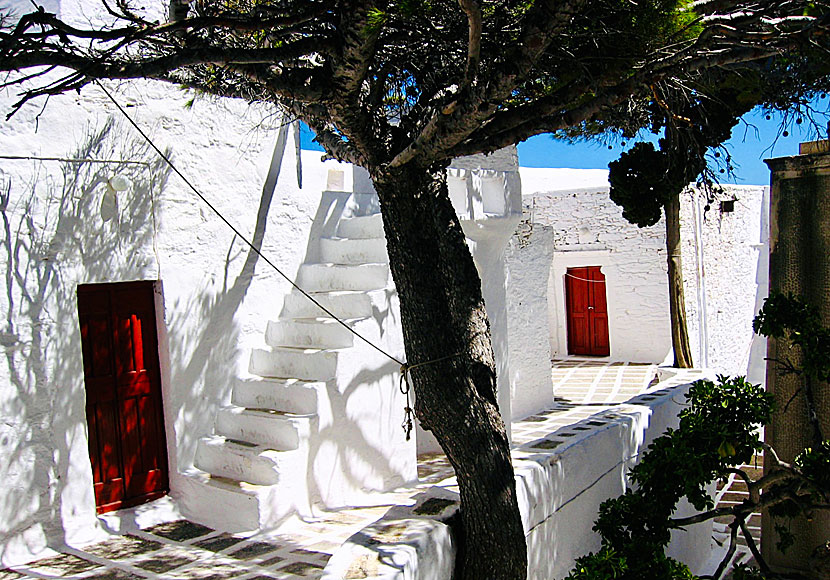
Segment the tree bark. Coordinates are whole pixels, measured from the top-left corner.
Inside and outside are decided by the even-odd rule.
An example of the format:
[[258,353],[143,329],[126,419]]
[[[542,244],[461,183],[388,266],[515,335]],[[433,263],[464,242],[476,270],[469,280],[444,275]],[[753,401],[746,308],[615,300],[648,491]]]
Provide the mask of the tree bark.
[[381,206],[391,269],[398,290],[407,362],[418,366],[410,371],[416,395],[416,415],[422,426],[433,432],[455,470],[460,491],[464,541],[461,579],[517,580],[526,578],[527,559],[525,539],[517,502],[508,436],[497,406],[495,363],[479,276],[449,197],[444,166],[425,169],[406,166],[373,174]]
[[670,315],[672,343],[674,354],[674,368],[691,368],[693,365],[687,329],[682,269],[680,235],[680,201],[679,196],[672,196],[671,200],[665,205],[666,223],[666,236]]

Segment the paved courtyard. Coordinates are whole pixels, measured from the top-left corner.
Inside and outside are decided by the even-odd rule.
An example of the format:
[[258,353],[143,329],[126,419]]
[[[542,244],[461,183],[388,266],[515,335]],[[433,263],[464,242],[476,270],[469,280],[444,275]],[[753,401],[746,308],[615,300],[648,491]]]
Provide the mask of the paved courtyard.
[[552,374],[555,403],[550,409],[535,414],[512,424],[513,444],[518,446],[558,431],[563,435],[574,425],[625,402],[632,398],[645,392],[652,384],[656,384],[656,366],[648,364],[612,363],[576,359],[570,359],[563,361],[553,361]]
[[[81,548],[67,548],[24,566],[0,570],[0,580],[31,577],[37,578],[122,579],[160,578],[202,580],[274,578],[284,580],[317,579],[334,551],[355,532],[378,519],[393,505],[412,503],[415,495],[436,484],[452,488],[454,483],[452,468],[442,454],[419,456],[419,483],[379,496],[378,506],[320,513],[313,521],[290,520],[277,529],[246,535],[224,533],[177,517],[173,507],[169,520],[142,526],[111,527],[121,530],[105,541]],[[555,433],[563,438],[577,436],[583,431],[603,424],[603,414],[613,413],[614,407],[644,393],[656,382],[657,370],[655,365],[599,362],[590,360],[569,359],[552,364],[553,387],[557,397],[552,408],[512,424],[514,445],[518,446]],[[670,382],[684,382],[694,377],[679,376]]]

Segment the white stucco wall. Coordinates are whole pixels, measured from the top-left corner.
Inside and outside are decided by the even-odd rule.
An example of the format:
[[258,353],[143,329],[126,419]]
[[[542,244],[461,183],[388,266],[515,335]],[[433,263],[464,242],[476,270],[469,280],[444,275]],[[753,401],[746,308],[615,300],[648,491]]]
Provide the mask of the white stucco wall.
[[516,234],[511,239],[507,251],[507,259],[509,280],[507,306],[512,419],[520,419],[552,404],[554,397],[551,380],[551,353],[548,314],[548,289],[554,241],[554,231],[551,226],[531,225],[530,216],[526,215],[520,224]]
[[[90,86],[81,93],[52,98],[44,112],[38,103],[27,104],[11,121],[0,126],[0,155],[140,161],[132,165],[57,162],[33,159],[0,159],[5,227],[2,262],[8,272],[1,303],[5,317],[1,346],[8,362],[0,371],[0,414],[4,419],[0,474],[6,480],[0,517],[0,555],[6,563],[24,560],[47,545],[80,544],[98,537],[87,440],[85,401],[75,290],[78,284],[138,280],[160,280],[158,332],[172,497],[193,492],[183,474],[191,469],[198,439],[212,432],[216,409],[229,403],[234,381],[247,375],[251,348],[262,347],[266,320],[278,318],[289,284],[260,260],[244,270],[249,251],[228,227],[159,159],[98,88]],[[263,252],[292,279],[303,261],[318,260],[316,238],[332,232],[331,214],[340,202],[320,194],[330,185],[342,182],[343,190],[370,189],[348,165],[319,161],[321,153],[302,152],[301,188],[293,130],[288,131],[284,151],[273,157],[280,119],[274,111],[235,100],[209,99],[153,81],[107,86],[182,173],[245,235],[251,238],[259,217],[264,226]],[[404,404],[371,403],[350,382],[344,391],[333,385],[322,402],[314,468],[308,485],[324,503],[342,505],[361,488],[383,488],[402,483],[415,459],[367,449],[372,440],[393,449]],[[509,411],[503,250],[519,218],[517,160],[514,151],[492,157],[489,162],[507,164],[494,169],[457,168],[471,179],[472,206],[486,209],[481,215],[464,214],[476,240],[471,245],[482,275],[485,298],[492,320],[503,408]],[[368,385],[361,392],[398,392],[356,368],[367,364],[375,373],[388,372],[386,363],[357,354],[346,365]],[[128,177],[133,186],[119,195],[116,216],[105,222],[100,211],[107,180],[116,174]],[[383,323],[377,330],[385,337],[383,345],[400,354],[399,331]],[[333,489],[332,463],[319,458],[335,457],[335,469],[349,480],[349,489]],[[372,418],[379,414],[395,418],[393,435]],[[261,207],[265,182],[276,187],[271,203]],[[6,90],[0,108],[8,109],[15,96]],[[385,456],[392,470],[374,469]],[[395,316],[390,307],[378,305],[378,311]]]
[[[556,184],[557,190],[534,191],[525,184],[523,168],[523,209],[528,223],[522,235],[534,239],[534,228],[548,228],[553,238],[553,250],[547,296],[551,358],[567,357],[567,341],[565,325],[564,275],[568,267],[599,266],[606,277],[610,344],[610,359],[637,362],[662,362],[668,351],[669,331],[664,232],[664,221],[648,228],[638,228],[622,218],[620,208],[608,198],[607,184],[583,188],[571,188],[565,179],[551,178],[547,183]],[[512,259],[517,270],[524,268],[522,252],[515,248]],[[649,328],[648,334],[641,331],[644,325]]]
[[[639,228],[623,219],[621,209],[608,198],[607,172],[522,168],[523,219],[511,241],[507,256],[509,287],[508,314],[513,395],[511,400],[514,420],[550,405],[553,399],[548,360],[567,358],[567,327],[565,303],[565,273],[569,267],[599,266],[606,277],[610,356],[603,359],[672,364],[664,219],[651,227]],[[720,199],[736,199],[734,213],[721,213],[719,200],[705,213],[705,194],[690,189],[681,196],[681,229],[684,289],[694,364],[728,374],[747,374],[754,382],[763,382],[765,342],[752,334],[751,323],[766,294],[768,257],[767,224],[768,201],[767,188],[760,186],[728,186],[718,195]]]
[[[6,273],[0,306],[4,316],[1,347],[6,363],[0,367],[0,415],[4,420],[0,437],[0,477],[4,482],[0,512],[0,548],[4,562],[21,558],[51,542],[82,542],[97,531],[87,442],[84,392],[75,291],[77,284],[134,280],[160,280],[162,289],[159,331],[163,396],[173,494],[177,488],[177,474],[191,465],[197,439],[211,432],[217,407],[228,403],[233,381],[246,374],[251,346],[262,346],[265,321],[278,315],[289,284],[259,259],[244,267],[249,250],[148,147],[99,90],[91,86],[82,93],[53,97],[44,111],[41,103],[29,103],[0,128],[0,155],[131,160],[144,164],[129,165],[0,159],[0,179],[4,225],[1,263]],[[117,98],[177,166],[242,234],[252,237],[265,182],[276,180],[272,202],[258,214],[265,230],[262,251],[292,278],[306,255],[308,237],[330,167],[339,168],[334,161],[321,166],[319,153],[303,153],[303,188],[299,186],[293,130],[281,157],[273,159],[279,117],[271,110],[236,100],[212,100],[159,83],[141,82],[115,87]],[[107,180],[117,173],[131,179],[133,186],[119,195],[116,217],[104,222],[100,210]],[[0,96],[0,109],[8,111],[16,96],[7,88]],[[351,186],[351,169],[344,168],[344,188]]]
[[[725,186],[715,199],[708,202],[703,192],[692,190],[682,193],[681,216],[681,232],[686,309],[689,320],[689,334],[693,358],[697,366],[708,367],[729,375],[747,375],[753,382],[760,383],[764,380],[766,340],[753,334],[752,321],[767,294],[769,248],[768,233],[769,190],[767,186]],[[735,200],[733,212],[722,212],[720,200]]]

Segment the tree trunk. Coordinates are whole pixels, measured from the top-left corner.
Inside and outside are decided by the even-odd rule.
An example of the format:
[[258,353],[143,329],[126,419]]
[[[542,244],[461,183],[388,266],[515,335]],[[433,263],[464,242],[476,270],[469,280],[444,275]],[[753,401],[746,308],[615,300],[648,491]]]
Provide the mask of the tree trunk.
[[445,169],[442,165],[429,171],[409,166],[373,175],[380,202],[391,268],[399,296],[407,364],[418,366],[411,371],[416,397],[416,416],[424,428],[433,432],[455,470],[460,490],[464,543],[462,551],[462,580],[514,580],[526,578],[526,544],[518,507],[507,433],[497,406],[495,364],[479,276],[447,191]]
[[666,238],[668,269],[668,278],[672,343],[674,354],[674,368],[689,368],[693,366],[686,321],[686,314],[682,273],[680,234],[680,201],[679,196],[672,196],[671,200],[665,205],[666,223]]

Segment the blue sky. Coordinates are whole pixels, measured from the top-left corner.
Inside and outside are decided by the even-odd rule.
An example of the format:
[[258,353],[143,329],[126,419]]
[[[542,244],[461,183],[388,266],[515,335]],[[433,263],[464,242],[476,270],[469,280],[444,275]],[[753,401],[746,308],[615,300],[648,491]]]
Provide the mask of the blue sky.
[[[731,179],[724,178],[724,182],[743,184],[769,184],[769,171],[762,159],[794,155],[798,154],[798,144],[803,141],[816,139],[815,133],[811,133],[806,122],[799,125],[792,123],[785,129],[790,133],[786,137],[781,134],[782,120],[781,115],[773,114],[768,121],[765,114],[757,109],[744,116],[744,121],[736,126],[726,146],[732,156],[735,176]],[[538,135],[518,145],[520,166],[529,167],[554,167],[596,169],[606,169],[610,161],[617,159],[624,149],[620,141],[609,150],[607,145],[592,143],[570,144],[554,140],[548,135]],[[317,144],[312,142],[313,133],[304,126],[301,141],[303,149],[321,150]],[[825,102],[817,101],[813,106],[826,108]],[[629,149],[635,141],[629,139],[625,144],[625,149]],[[824,124],[826,119],[817,122]]]

